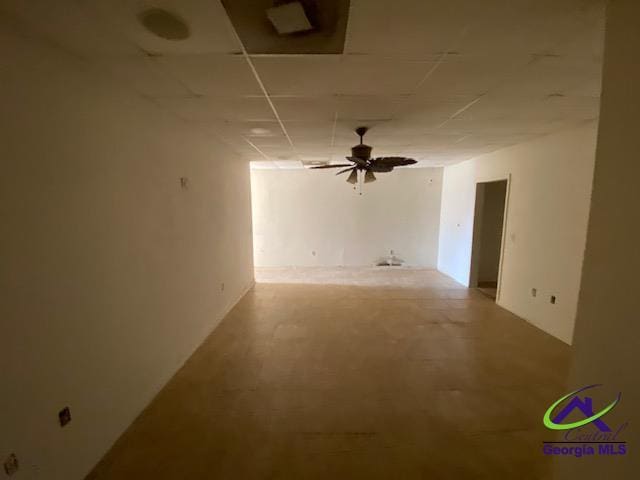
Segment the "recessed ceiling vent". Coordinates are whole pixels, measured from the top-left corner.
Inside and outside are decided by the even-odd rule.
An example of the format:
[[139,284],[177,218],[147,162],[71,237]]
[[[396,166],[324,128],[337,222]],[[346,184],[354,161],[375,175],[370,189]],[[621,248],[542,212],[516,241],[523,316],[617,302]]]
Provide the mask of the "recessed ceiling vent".
[[149,31],[155,35],[161,38],[174,41],[187,39],[190,35],[190,31],[188,26],[185,21],[175,14],[159,8],[152,8],[143,11],[138,14],[138,19],[143,26]]

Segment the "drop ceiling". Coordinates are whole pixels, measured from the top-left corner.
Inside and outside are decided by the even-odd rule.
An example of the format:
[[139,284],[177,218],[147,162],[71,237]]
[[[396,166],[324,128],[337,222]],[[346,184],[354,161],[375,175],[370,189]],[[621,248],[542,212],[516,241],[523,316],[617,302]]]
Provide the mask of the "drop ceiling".
[[[302,168],[304,162],[339,162],[358,139],[352,130],[361,124],[371,127],[366,142],[374,146],[374,155],[404,155],[419,159],[418,166],[444,166],[593,120],[598,116],[604,23],[604,0],[350,0],[342,54],[255,54],[248,52],[221,3],[214,0],[94,0],[90,2],[77,0],[4,0],[0,13],[39,39],[45,39],[81,59],[157,106],[196,128],[227,143],[256,168]],[[190,25],[191,37],[182,41],[168,41],[154,36],[137,23],[137,13],[152,6],[176,12]]]

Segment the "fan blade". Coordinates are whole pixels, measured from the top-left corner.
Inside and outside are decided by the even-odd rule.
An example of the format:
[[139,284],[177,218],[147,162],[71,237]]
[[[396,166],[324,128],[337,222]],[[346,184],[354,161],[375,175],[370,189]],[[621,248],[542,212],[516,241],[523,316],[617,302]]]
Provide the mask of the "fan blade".
[[383,166],[390,166],[392,167],[409,165],[417,163],[417,161],[413,159],[404,157],[379,157],[371,161],[372,164]]
[[339,175],[348,171],[355,169],[357,167],[349,167],[351,168],[347,168],[340,171],[335,174],[338,175]]
[[366,172],[365,170],[364,183],[370,183],[376,181],[376,178],[373,172],[369,170],[367,170]]
[[327,165],[323,165],[310,167],[310,169],[324,169],[335,168],[348,167],[352,167],[352,165],[350,164],[331,164]]
[[356,164],[360,166],[365,166],[367,162],[366,160],[356,157],[344,157],[347,159]]
[[356,184],[358,180],[358,173],[357,169],[354,168],[351,173],[348,177],[346,181],[351,184]]
[[380,165],[372,164],[369,168],[369,170],[373,172],[384,173],[393,171],[394,167],[392,166]]

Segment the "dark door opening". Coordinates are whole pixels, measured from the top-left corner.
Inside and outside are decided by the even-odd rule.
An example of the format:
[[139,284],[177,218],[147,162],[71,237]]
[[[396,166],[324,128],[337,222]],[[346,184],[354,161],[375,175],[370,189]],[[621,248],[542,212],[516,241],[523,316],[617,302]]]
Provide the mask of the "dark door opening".
[[507,180],[477,183],[476,196],[470,278],[470,287],[477,288],[483,293],[495,300],[498,294],[503,236],[505,209],[508,183]]

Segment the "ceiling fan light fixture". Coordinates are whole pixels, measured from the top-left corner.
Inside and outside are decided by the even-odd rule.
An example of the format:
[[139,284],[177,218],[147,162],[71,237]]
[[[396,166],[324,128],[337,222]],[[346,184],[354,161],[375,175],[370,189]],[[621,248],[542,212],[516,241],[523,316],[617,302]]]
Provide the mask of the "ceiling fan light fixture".
[[376,181],[376,178],[373,172],[369,170],[366,170],[365,172],[364,179],[364,183],[370,183]]
[[[362,178],[361,187],[363,183],[370,183],[376,181],[375,173],[382,173],[391,172],[397,167],[412,165],[418,163],[415,159],[399,156],[390,156],[371,158],[372,147],[363,143],[363,137],[367,130],[367,127],[359,127],[356,132],[360,138],[360,143],[352,148],[352,156],[344,157],[351,163],[333,164],[328,164],[309,167],[312,169],[331,169],[338,168],[342,169],[335,175],[339,175],[351,171],[346,181],[351,184],[355,185],[360,178],[359,172],[363,171]],[[362,194],[361,188],[359,193]]]

